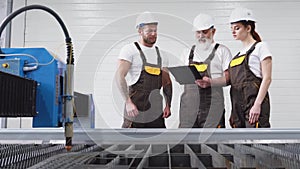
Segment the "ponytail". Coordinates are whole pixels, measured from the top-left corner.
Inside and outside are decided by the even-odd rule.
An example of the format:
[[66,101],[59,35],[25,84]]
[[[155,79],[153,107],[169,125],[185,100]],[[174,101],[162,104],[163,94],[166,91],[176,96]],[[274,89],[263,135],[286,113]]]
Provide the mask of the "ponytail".
[[259,35],[255,30],[255,22],[253,21],[243,21],[241,22],[245,27],[249,25],[250,25],[251,29],[251,32],[250,32],[252,36],[254,39],[255,40],[258,42],[261,42],[262,41]]
[[259,35],[256,31],[251,31],[251,33],[253,37],[257,42],[261,42],[262,41]]
[[251,27],[251,35],[253,36],[254,40],[258,41],[256,42],[261,42],[262,41],[259,35],[255,30],[255,22],[253,21],[248,21],[248,25],[252,26]]

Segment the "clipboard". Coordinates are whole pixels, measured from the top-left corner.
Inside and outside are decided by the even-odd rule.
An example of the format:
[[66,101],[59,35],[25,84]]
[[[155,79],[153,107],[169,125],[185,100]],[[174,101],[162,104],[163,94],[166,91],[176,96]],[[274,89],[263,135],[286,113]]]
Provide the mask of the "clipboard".
[[195,80],[198,79],[202,79],[202,77],[198,71],[197,70],[195,66],[178,66],[176,67],[168,67],[168,69],[172,74],[175,78],[175,79],[178,83],[182,85],[185,84],[195,84]]

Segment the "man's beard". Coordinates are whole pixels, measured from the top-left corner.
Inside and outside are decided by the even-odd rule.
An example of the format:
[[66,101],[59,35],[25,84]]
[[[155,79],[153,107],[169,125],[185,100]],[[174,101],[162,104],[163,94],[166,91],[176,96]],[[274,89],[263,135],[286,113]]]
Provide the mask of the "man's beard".
[[199,40],[198,38],[199,45],[198,45],[200,49],[205,51],[208,50],[211,45],[213,41],[212,38],[200,38]]
[[150,40],[150,38],[143,37],[143,41],[148,44],[152,44],[152,45],[156,43],[156,37],[154,40]]

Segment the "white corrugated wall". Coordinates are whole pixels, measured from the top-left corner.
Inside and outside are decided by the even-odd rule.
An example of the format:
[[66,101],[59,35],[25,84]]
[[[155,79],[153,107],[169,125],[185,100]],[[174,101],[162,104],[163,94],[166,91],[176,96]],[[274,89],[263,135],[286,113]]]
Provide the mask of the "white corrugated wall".
[[[265,42],[267,41],[273,54],[273,79],[270,90],[271,100],[271,125],[275,128],[300,127],[300,104],[299,100],[300,92],[300,66],[300,21],[300,0],[294,0],[281,1],[277,0],[156,0],[51,0],[47,1],[41,0],[26,0],[22,1],[14,0],[14,10],[25,5],[38,4],[44,5],[56,11],[64,21],[68,28],[74,43],[75,55],[75,90],[84,93],[93,93],[97,110],[96,121],[96,127],[113,128],[119,128],[121,124],[123,104],[113,82],[114,73],[116,69],[117,57],[121,46],[138,38],[134,25],[137,14],[144,11],[153,11],[160,21],[158,45],[163,49],[173,54],[172,64],[178,63],[178,58],[183,48],[192,44],[194,35],[190,28],[193,18],[199,13],[208,13],[215,17],[217,30],[215,38],[218,42],[225,44],[230,48],[233,54],[242,46],[232,38],[228,21],[231,10],[238,6],[251,8],[257,17],[257,31]],[[13,21],[12,47],[44,47],[57,54],[65,61],[65,49],[63,33],[53,17],[42,11],[34,10],[22,15]],[[178,113],[179,97],[182,89],[174,81],[174,96],[172,110],[172,116],[167,121],[168,128],[177,128],[178,122]],[[230,111],[230,104],[227,89],[226,93],[226,109]],[[230,114],[227,110],[227,119]]]

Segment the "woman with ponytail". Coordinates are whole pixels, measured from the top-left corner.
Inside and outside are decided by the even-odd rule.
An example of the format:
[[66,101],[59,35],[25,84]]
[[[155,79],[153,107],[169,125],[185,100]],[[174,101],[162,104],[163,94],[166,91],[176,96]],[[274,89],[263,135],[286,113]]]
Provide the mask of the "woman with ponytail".
[[205,77],[201,80],[195,82],[201,87],[205,87],[209,85],[217,85],[224,84],[231,85],[230,93],[232,106],[232,110],[230,119],[230,123],[233,128],[270,128],[270,103],[268,91],[271,82],[272,64],[272,55],[266,43],[262,42],[260,37],[255,30],[255,25],[256,21],[251,10],[244,8],[238,8],[233,10],[230,17],[231,30],[234,39],[242,41],[243,47],[233,59],[230,63],[226,79],[212,79]]

